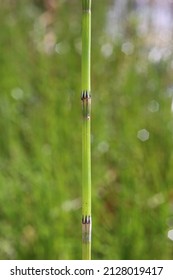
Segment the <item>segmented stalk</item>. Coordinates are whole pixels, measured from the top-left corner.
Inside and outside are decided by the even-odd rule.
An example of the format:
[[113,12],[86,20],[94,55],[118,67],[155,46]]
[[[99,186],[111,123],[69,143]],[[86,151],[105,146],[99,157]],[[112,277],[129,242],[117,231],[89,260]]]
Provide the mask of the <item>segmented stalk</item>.
[[91,39],[91,0],[82,0],[82,8],[83,12],[82,19],[82,97],[81,95],[82,105],[83,118],[82,127],[82,259],[87,260],[91,259],[91,138],[90,133],[91,127],[90,129],[91,123],[91,84],[90,73]]

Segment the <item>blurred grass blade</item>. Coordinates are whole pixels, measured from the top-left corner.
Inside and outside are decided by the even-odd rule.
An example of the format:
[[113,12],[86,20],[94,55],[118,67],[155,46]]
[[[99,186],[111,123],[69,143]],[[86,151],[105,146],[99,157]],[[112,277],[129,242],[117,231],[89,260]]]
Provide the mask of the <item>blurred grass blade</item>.
[[90,129],[90,125],[91,119],[90,121],[91,103],[91,97],[90,90],[91,92],[90,71],[90,67],[91,45],[91,0],[82,0],[82,7],[83,11],[82,20],[82,97],[81,95],[82,103],[83,118],[82,129],[82,259],[91,259],[91,152]]

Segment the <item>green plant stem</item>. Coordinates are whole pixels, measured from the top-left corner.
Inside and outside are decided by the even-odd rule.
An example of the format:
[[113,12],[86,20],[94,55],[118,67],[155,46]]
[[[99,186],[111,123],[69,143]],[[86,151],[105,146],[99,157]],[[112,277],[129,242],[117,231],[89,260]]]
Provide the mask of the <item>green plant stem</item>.
[[91,0],[82,0],[82,8],[83,12],[82,19],[82,98],[81,96],[82,102],[83,119],[82,126],[82,259],[88,260],[91,259],[91,138],[90,133],[91,127],[91,120],[90,116],[91,110],[91,86],[90,77],[91,43]]

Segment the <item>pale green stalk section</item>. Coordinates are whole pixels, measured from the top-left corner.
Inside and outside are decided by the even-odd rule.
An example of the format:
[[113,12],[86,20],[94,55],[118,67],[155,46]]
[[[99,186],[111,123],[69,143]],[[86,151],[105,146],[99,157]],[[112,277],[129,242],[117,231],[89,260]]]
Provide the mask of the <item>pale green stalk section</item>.
[[82,135],[82,259],[88,260],[91,259],[91,142],[90,129],[91,123],[90,125],[91,120],[90,116],[91,108],[91,97],[90,93],[91,89],[90,73],[91,39],[91,0],[82,0],[82,8],[83,12],[82,19],[82,108],[83,112]]
[[83,14],[82,19],[82,90],[86,90],[90,92],[91,87],[90,74],[90,64],[91,58],[90,60],[91,52],[91,0],[83,0],[82,3]]

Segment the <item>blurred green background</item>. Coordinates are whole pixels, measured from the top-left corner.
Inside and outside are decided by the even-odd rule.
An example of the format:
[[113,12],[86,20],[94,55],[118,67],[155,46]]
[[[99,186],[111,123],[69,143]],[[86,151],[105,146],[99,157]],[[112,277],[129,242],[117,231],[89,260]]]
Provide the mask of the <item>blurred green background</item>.
[[[81,1],[54,0],[0,0],[0,7],[0,259],[81,259],[81,103],[80,99],[81,83]],[[173,243],[168,237],[168,231],[173,228],[173,116],[171,110],[173,87],[172,71],[173,65],[173,55],[171,43],[161,35],[161,42],[157,36],[158,31],[153,28],[144,16],[144,11],[152,8],[149,1],[143,12],[136,1],[124,1],[125,6],[117,8],[121,1],[105,0],[107,1],[94,0],[92,7],[92,212],[93,218],[92,259],[173,259]]]

